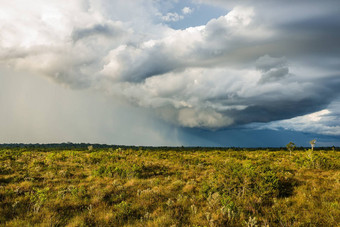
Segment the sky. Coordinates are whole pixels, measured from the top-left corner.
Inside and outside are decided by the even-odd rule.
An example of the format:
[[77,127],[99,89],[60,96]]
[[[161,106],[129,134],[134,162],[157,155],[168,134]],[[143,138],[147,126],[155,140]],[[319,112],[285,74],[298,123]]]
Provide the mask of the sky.
[[340,2],[336,0],[265,1],[229,0],[76,0],[33,0],[0,0],[0,143],[39,143],[82,142],[126,145],[187,146],[282,147],[291,141],[300,146],[309,146],[309,140],[316,139],[316,146],[340,146]]

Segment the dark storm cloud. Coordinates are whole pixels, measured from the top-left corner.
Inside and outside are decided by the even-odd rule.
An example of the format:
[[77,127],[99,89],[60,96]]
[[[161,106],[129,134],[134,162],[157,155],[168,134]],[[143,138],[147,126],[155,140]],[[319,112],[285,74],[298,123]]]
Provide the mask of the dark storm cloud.
[[322,94],[317,97],[307,97],[302,99],[294,100],[282,100],[249,106],[244,110],[235,112],[234,114],[235,124],[245,124],[255,122],[267,122],[284,119],[288,119],[293,117],[310,113],[314,112],[327,107],[331,100],[326,94]]
[[338,41],[340,37],[340,24],[335,21],[340,21],[340,14],[338,15],[330,15],[330,17],[325,17],[311,18],[308,20],[297,21],[297,22],[278,25],[277,30],[278,28],[280,32],[277,34],[282,37],[281,42],[278,47],[277,50],[273,49],[273,53],[279,53],[283,54],[288,57],[306,57],[308,58],[312,56],[320,57],[320,58],[328,56],[333,57],[338,57],[340,50],[340,46]]
[[[333,101],[339,97],[340,93],[339,89],[340,85],[340,76],[333,76],[326,79],[315,79],[312,84],[305,81],[300,84],[306,84],[300,87],[300,92],[298,91],[292,92],[291,95],[285,95],[279,90],[268,92],[250,97],[245,99],[245,98],[235,95],[230,99],[226,97],[221,97],[218,99],[210,100],[215,103],[220,103],[223,105],[230,105],[241,104],[247,106],[246,108],[223,111],[223,114],[233,119],[233,125],[247,124],[254,122],[269,122],[284,119],[289,119],[297,116],[301,116],[306,114],[315,112],[325,108]],[[291,83],[281,83],[282,89],[290,90]]]

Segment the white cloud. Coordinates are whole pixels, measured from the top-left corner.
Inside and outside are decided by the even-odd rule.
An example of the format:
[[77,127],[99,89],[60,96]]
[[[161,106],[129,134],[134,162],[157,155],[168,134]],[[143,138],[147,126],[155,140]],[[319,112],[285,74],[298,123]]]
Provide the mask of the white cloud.
[[193,13],[193,9],[192,9],[189,7],[185,7],[182,9],[182,13],[185,15]]
[[226,18],[227,23],[231,26],[246,26],[250,25],[253,20],[254,14],[255,16],[254,9],[250,7],[243,7],[237,6],[229,13],[225,16]]
[[166,15],[162,16],[162,20],[168,22],[175,22],[180,20],[184,18],[184,16],[180,15],[177,13],[167,13]]

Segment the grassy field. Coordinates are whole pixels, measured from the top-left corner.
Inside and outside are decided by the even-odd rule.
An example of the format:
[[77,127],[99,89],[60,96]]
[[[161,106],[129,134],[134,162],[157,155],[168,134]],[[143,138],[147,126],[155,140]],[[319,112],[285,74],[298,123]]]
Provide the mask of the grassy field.
[[303,150],[293,151],[291,155],[288,151],[257,150],[251,151],[189,149],[175,150],[120,149],[110,148],[83,150],[53,150],[47,151],[30,148],[0,149],[0,225],[5,226],[161,226],[340,226],[340,151],[320,151]]

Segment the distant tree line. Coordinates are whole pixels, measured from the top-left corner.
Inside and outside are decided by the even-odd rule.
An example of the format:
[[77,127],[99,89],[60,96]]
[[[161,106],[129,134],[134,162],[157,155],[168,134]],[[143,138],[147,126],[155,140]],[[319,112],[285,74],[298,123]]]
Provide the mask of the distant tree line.
[[[76,150],[80,151],[84,150],[88,150],[89,147],[92,147],[92,151],[103,149],[110,149],[108,148],[116,149],[120,148],[125,149],[138,150],[161,151],[179,151],[177,152],[186,151],[215,151],[213,150],[226,151],[230,150],[237,151],[251,151],[262,150],[275,151],[284,150],[289,147],[199,147],[201,146],[193,147],[179,146],[175,147],[169,146],[137,146],[115,145],[101,144],[79,143],[73,143],[69,142],[67,143],[62,143],[40,144],[39,143],[35,144],[13,143],[9,144],[0,144],[0,149],[33,149],[39,151],[69,150]],[[334,150],[339,151],[340,147],[313,147],[314,150]],[[310,149],[310,147],[296,147],[294,143],[294,150],[303,150]]]

